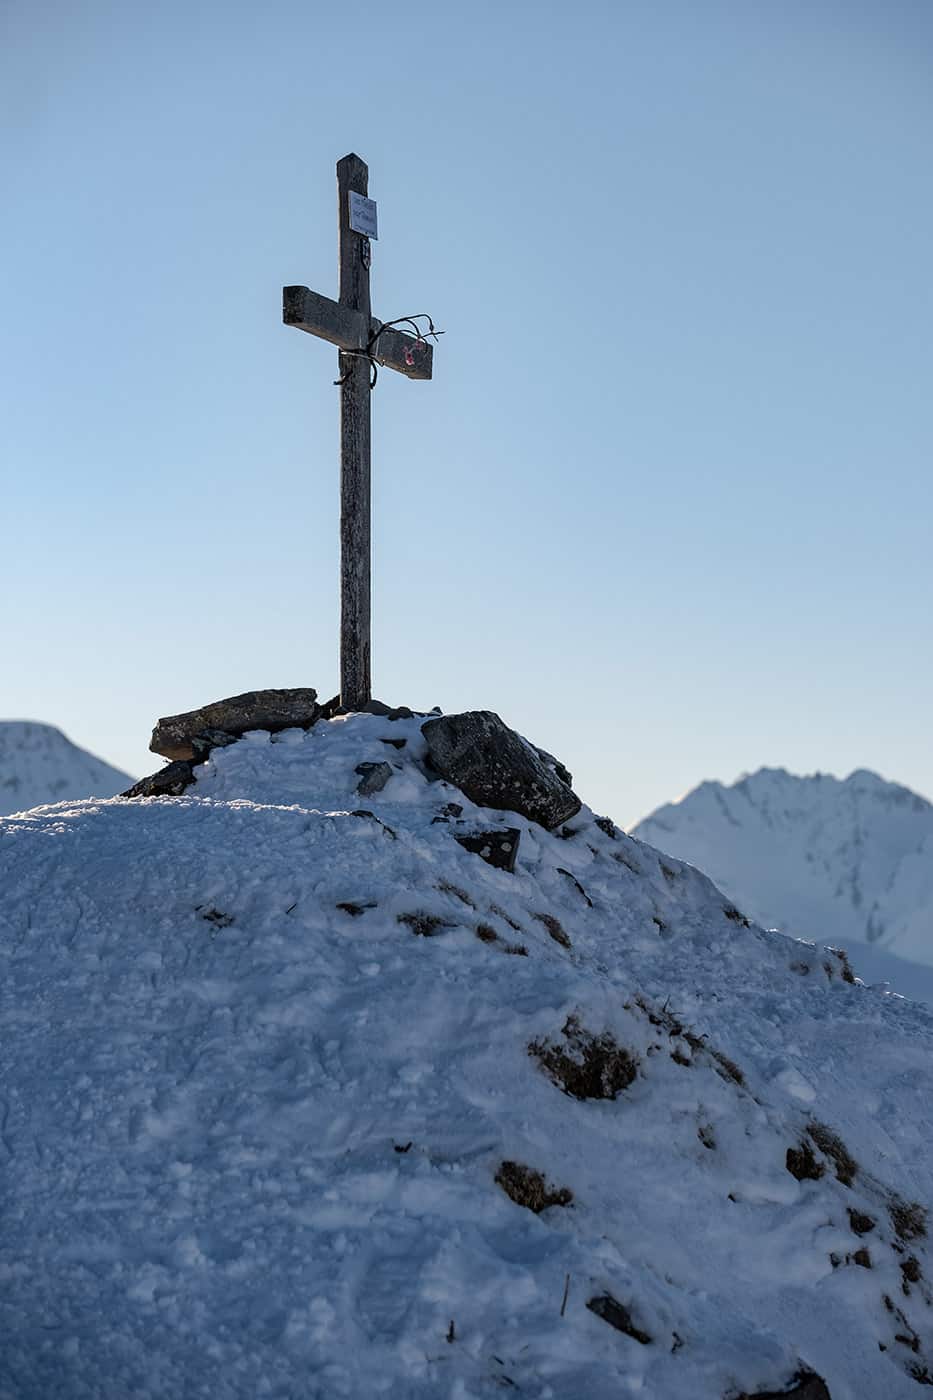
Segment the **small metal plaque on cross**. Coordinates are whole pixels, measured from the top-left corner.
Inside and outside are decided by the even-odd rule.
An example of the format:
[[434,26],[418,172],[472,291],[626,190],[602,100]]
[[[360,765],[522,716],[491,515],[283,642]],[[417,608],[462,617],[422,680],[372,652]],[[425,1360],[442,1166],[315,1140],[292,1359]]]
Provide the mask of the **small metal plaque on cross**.
[[377,364],[397,371],[411,379],[432,378],[433,349],[425,335],[437,336],[429,317],[430,332],[420,333],[419,318],[399,318],[416,333],[410,334],[372,318],[370,304],[370,240],[377,237],[376,203],[368,198],[368,167],[358,156],[351,154],[337,162],[339,230],[339,301],[335,301],[297,285],[283,288],[283,322],[322,338],[339,347],[341,498],[341,628],[340,651],[341,703],[350,710],[358,710],[371,700],[371,568],[370,469],[371,423],[370,394]]

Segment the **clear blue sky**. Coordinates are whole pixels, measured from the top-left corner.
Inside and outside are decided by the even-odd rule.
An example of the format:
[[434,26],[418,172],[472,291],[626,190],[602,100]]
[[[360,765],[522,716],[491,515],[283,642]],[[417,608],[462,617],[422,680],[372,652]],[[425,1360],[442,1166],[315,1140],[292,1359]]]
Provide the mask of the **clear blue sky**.
[[373,308],[384,319],[427,310],[445,330],[430,385],[383,372],[375,393],[375,692],[392,703],[492,708],[569,763],[583,797],[627,824],[706,777],[726,779],[764,764],[841,773],[863,765],[933,795],[931,712],[933,196],[933,7],[924,0],[644,0],[640,3],[314,3],[310,0],[6,0],[0,12],[0,120],[4,198],[0,364],[4,586],[1,715],[45,720],[134,774],[159,766],[145,750],[154,718],[251,687],[312,684],[325,698],[337,690],[337,396],[333,348],[280,325],[280,286],[296,282],[336,295],[335,160],[352,149],[368,161],[381,224],[373,265]]

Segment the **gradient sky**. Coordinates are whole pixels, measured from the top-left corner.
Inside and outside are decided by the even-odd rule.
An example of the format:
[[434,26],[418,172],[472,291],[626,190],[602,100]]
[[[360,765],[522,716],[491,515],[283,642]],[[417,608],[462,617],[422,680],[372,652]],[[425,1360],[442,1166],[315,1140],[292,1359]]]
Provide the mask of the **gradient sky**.
[[626,825],[702,780],[771,765],[844,774],[863,765],[933,796],[931,612],[933,228],[933,7],[924,0],[644,0],[640,3],[314,3],[308,0],[4,0],[0,8],[0,120],[4,200],[0,372],[4,582],[0,715],[54,722],[78,742],[138,775],[159,766],[145,748],[154,718],[252,687],[314,685],[325,699],[337,690],[337,395],[333,348],[280,325],[283,282],[336,295],[335,159],[353,149],[367,160],[381,228],[373,264],[373,312],[384,319],[427,310],[444,330],[430,385],[382,372],[374,398],[374,690],[392,704],[492,709],[566,761],[584,798]]

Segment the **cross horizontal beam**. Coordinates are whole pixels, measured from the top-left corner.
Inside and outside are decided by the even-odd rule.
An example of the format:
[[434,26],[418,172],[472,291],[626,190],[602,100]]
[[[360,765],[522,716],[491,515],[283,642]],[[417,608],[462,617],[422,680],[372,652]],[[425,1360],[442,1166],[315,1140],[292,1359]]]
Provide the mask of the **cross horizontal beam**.
[[427,380],[432,378],[433,346],[392,327],[382,329],[379,321],[301,286],[290,286],[283,289],[283,320],[286,325],[295,327],[326,340],[344,351],[365,350],[372,336],[379,332],[370,350],[376,362],[414,379]]

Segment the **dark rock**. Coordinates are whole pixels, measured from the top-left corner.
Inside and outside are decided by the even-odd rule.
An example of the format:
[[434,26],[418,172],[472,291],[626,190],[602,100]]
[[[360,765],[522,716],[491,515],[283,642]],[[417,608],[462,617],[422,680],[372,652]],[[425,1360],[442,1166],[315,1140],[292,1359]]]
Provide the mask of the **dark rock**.
[[400,750],[406,746],[407,742],[407,738],[384,738],[380,741],[384,744],[388,745]]
[[799,1370],[791,1380],[790,1387],[779,1391],[757,1391],[753,1393],[742,1393],[736,1400],[832,1400],[824,1381],[815,1373],[807,1370]]
[[361,780],[357,788],[358,795],[365,796],[373,795],[381,791],[386,785],[393,773],[391,765],[385,762],[363,762],[355,767],[355,773],[360,776]]
[[126,798],[170,796],[180,796],[194,781],[194,763],[185,761],[173,761],[156,773],[140,780],[121,795]]
[[573,817],[583,805],[569,786],[535,748],[509,727],[494,712],[476,711],[427,720],[421,727],[433,768],[478,805],[499,810],[515,811],[550,830]]
[[378,907],[375,902],[342,901],[337,903],[336,908],[354,917],[360,917],[365,911]]
[[[316,702],[316,691],[308,688],[255,691],[218,701],[194,711],[159,719],[153,733],[149,749],[173,760],[195,760],[204,758],[208,750],[219,742],[217,735],[238,737],[251,730],[266,730],[274,732],[296,727],[308,729],[320,717],[320,708]],[[201,741],[196,749],[194,740]]]
[[824,1175],[825,1169],[823,1164],[818,1162],[810,1146],[805,1140],[801,1140],[797,1148],[792,1147],[787,1149],[785,1161],[787,1170],[799,1181],[820,1179]]
[[568,787],[572,788],[573,782],[572,775],[563,763],[545,750],[537,746],[533,746],[535,751],[544,763],[554,771],[559,779]]
[[379,826],[390,839],[397,840],[397,834],[394,829],[385,823],[372,812],[366,809],[355,809],[349,814],[355,817],[372,820]]
[[503,830],[474,833],[455,836],[455,840],[466,850],[477,855],[487,863],[496,868],[513,873],[521,834],[519,829],[508,828]]
[[236,743],[240,736],[216,729],[211,729],[192,737],[191,744],[194,754],[194,762],[199,763],[205,761],[214,747],[225,747]]
[[652,1337],[635,1325],[628,1309],[607,1292],[592,1298],[585,1304],[589,1310],[618,1330],[644,1345],[651,1344]]
[[848,1215],[852,1231],[857,1235],[861,1236],[870,1232],[875,1228],[876,1222],[874,1218],[865,1213],[852,1208],[848,1208]]

